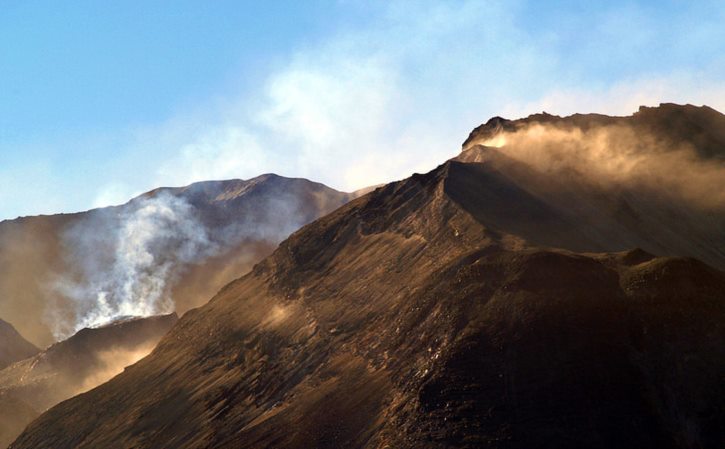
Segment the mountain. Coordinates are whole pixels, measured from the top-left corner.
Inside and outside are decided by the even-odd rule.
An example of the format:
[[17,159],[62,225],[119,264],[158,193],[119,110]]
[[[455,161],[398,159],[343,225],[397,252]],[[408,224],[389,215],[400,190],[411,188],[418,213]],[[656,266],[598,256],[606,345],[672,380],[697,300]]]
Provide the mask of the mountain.
[[[248,274],[222,288],[210,302],[185,314],[151,354],[104,385],[51,408],[28,427],[11,448],[311,448],[479,448],[588,448],[619,447],[662,448],[719,447],[725,438],[725,273],[688,255],[704,253],[712,265],[723,267],[723,247],[701,248],[705,242],[716,245],[722,236],[708,233],[725,222],[717,201],[691,204],[687,195],[670,185],[639,178],[646,170],[638,164],[688,155],[694,165],[713,159],[696,151],[696,143],[684,139],[674,148],[650,148],[638,141],[626,152],[639,163],[617,165],[633,170],[614,182],[582,172],[592,164],[540,164],[537,155],[571,145],[556,161],[599,155],[612,129],[581,130],[543,129],[556,138],[549,147],[537,124],[532,141],[503,130],[503,145],[470,146],[458,157],[427,173],[383,186],[296,231]],[[636,230],[637,219],[656,212],[668,200],[657,234],[648,237],[649,218]],[[640,248],[621,249],[631,239],[679,255],[659,256]],[[679,236],[682,213],[699,234]],[[713,195],[725,190],[725,177],[711,177]],[[587,210],[594,207],[627,200],[626,209]],[[597,217],[618,227],[586,228]],[[671,105],[647,113],[668,115]],[[588,147],[593,136],[599,138],[597,148]],[[521,144],[536,145],[524,153]]]
[[15,329],[12,325],[0,319],[0,370],[15,362],[29,357],[39,352],[39,349],[23,338]]
[[[351,199],[355,195],[336,191],[318,183],[268,174],[253,179],[202,182],[181,188],[160,188],[142,195],[121,206],[102,208],[80,213],[30,217],[0,222],[0,315],[17,324],[21,333],[38,345],[45,346],[68,336],[83,327],[94,326],[124,314],[145,315],[175,311],[181,313],[200,304],[225,284],[248,271],[255,263],[271,253],[278,243],[299,227],[335,209]],[[96,306],[104,301],[109,305],[106,315],[101,314]],[[138,261],[144,257],[154,258],[146,267]],[[129,306],[138,305],[144,297],[144,307],[129,311]]]
[[88,390],[108,380],[142,357],[147,355],[177,320],[176,314],[144,318],[129,318],[98,328],[82,330],[67,340],[55,344],[35,355],[0,371],[0,447],[4,448],[18,436],[25,426],[46,409],[77,394]]

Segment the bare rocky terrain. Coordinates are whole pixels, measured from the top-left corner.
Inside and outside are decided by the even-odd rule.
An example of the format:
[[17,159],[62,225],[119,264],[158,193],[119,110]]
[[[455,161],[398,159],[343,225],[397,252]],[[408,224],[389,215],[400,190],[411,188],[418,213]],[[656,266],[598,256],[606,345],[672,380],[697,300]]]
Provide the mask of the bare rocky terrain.
[[[207,304],[184,315],[151,354],[105,384],[55,406],[31,423],[11,448],[484,448],[719,448],[725,437],[725,276],[724,213],[717,195],[724,191],[722,131],[725,117],[709,108],[666,105],[623,118],[533,116],[518,122],[496,119],[473,132],[460,156],[431,171],[377,189],[296,231],[248,274],[226,285]],[[659,161],[678,162],[680,172],[693,167],[703,170],[681,179],[708,180],[712,196],[702,201]],[[539,159],[566,144],[567,151],[541,165]],[[596,163],[611,160],[611,154],[622,160],[611,171]],[[590,132],[607,134],[595,148],[590,147]],[[647,123],[648,138],[639,141],[641,120]],[[612,120],[618,125],[615,141],[609,133]],[[580,165],[568,161],[584,156]]]
[[29,423],[41,413],[56,404],[105,382],[151,352],[163,335],[171,328],[178,318],[175,314],[143,318],[129,318],[98,328],[82,330],[67,340],[55,344],[40,352],[0,370],[0,448],[5,448],[22,430]]

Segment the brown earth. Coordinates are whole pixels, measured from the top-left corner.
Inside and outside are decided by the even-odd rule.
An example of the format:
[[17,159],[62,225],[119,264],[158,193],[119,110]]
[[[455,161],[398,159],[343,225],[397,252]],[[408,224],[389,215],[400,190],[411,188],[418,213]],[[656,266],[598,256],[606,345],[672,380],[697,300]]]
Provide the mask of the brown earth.
[[149,353],[162,337],[178,319],[175,314],[162,316],[127,319],[98,328],[82,330],[67,340],[55,344],[34,356],[18,362],[0,371],[0,448],[4,448],[15,439],[26,426],[42,412],[64,400],[90,389],[108,380]]

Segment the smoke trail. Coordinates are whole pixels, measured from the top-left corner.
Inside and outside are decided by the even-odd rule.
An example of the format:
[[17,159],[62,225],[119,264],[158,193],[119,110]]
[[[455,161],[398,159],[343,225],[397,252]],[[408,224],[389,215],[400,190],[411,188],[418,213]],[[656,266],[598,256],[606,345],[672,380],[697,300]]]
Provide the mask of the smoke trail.
[[181,275],[189,264],[214,255],[220,250],[219,245],[210,239],[208,232],[195,215],[192,206],[183,199],[163,192],[155,196],[138,198],[121,209],[95,211],[89,218],[74,225],[65,232],[64,239],[68,260],[66,265],[76,270],[57,277],[51,285],[51,291],[67,301],[70,308],[61,307],[59,297],[51,311],[50,323],[56,338],[62,339],[85,327],[93,327],[127,316],[145,316],[173,312],[175,307],[170,294],[171,284]]

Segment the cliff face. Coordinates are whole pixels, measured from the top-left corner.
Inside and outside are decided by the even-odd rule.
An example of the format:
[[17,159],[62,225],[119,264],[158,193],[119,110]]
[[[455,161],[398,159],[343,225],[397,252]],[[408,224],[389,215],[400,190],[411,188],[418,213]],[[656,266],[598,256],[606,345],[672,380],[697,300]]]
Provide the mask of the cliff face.
[[[718,447],[725,437],[721,424],[725,418],[725,273],[691,257],[658,257],[642,249],[621,250],[629,244],[658,242],[669,253],[698,250],[704,234],[666,239],[679,233],[675,220],[661,222],[661,234],[651,237],[632,220],[657,210],[668,195],[642,195],[628,203],[629,212],[581,210],[587,204],[607,204],[611,185],[583,183],[577,201],[552,197],[564,180],[580,183],[580,175],[564,170],[548,171],[491,158],[491,150],[472,147],[457,160],[445,163],[431,172],[381,187],[295,232],[249,274],[227,285],[207,304],[184,315],[149,356],[98,388],[55,406],[30,425],[11,447],[16,448],[168,447],[291,448],[389,447],[418,448],[640,447],[645,448]],[[691,208],[686,212],[723,224],[715,209]],[[722,246],[703,251],[715,265],[723,266]],[[590,230],[585,223],[606,218],[608,224]]]
[[[112,276],[129,278],[139,273],[121,273],[129,264],[119,260],[124,251],[144,252],[156,258],[153,265],[163,278],[149,276],[141,267],[136,267],[142,278],[135,284],[139,291],[152,289],[163,283],[159,301],[167,298],[174,302],[167,307],[150,313],[177,311],[182,313],[201,304],[227,283],[245,273],[258,261],[270,254],[279,242],[296,229],[347,202],[354,195],[336,191],[314,182],[271,175],[264,175],[253,179],[203,182],[180,188],[161,188],[140,196],[121,206],[98,209],[76,214],[30,217],[0,222],[0,315],[17,324],[22,334],[40,346],[47,346],[57,339],[50,333],[63,322],[68,322],[64,334],[71,335],[78,308],[97,301],[83,287],[101,284],[113,295]],[[154,234],[163,236],[139,245],[128,237]],[[171,268],[165,271],[157,268],[165,264]],[[150,225],[160,228],[151,233]]]

